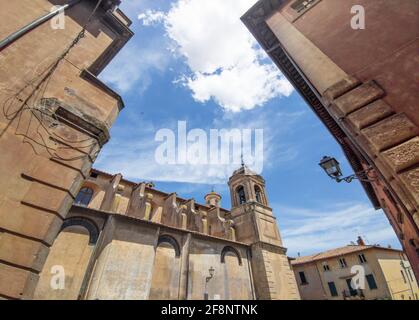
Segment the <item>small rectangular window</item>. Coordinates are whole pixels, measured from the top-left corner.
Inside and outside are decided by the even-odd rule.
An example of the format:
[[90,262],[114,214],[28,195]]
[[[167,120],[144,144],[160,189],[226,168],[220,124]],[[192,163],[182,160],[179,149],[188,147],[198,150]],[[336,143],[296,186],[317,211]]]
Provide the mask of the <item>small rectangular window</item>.
[[404,283],[407,283],[406,277],[403,271],[401,269],[401,273]]
[[93,171],[90,175],[91,178],[96,179],[98,176],[98,174],[94,172]]
[[301,285],[307,285],[308,283],[307,279],[304,272],[299,272],[300,279],[301,283]]
[[300,12],[310,7],[316,0],[296,0],[291,6],[291,8],[298,12]]
[[378,289],[374,276],[371,274],[369,275],[366,276],[366,277],[370,290],[373,290]]
[[359,260],[361,264],[365,264],[367,262],[366,258],[364,254],[359,254],[361,255],[358,255]]
[[409,277],[412,283],[413,282],[414,282],[412,273],[410,269],[409,268],[408,273]]
[[346,259],[344,258],[343,258],[339,259],[339,260],[341,268],[347,268],[347,266]]
[[335,283],[333,282],[328,282],[329,289],[332,297],[337,297],[338,295],[338,294]]
[[324,264],[323,267],[324,271],[326,272],[330,271],[330,268],[328,264]]

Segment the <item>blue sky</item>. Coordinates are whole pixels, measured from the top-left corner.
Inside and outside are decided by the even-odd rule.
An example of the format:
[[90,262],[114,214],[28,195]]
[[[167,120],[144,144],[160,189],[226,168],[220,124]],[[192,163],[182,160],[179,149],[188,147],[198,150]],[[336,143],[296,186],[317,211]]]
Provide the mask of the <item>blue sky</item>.
[[132,20],[135,36],[101,75],[102,79],[123,96],[126,106],[112,130],[112,139],[104,148],[96,164],[96,168],[113,173],[122,173],[125,178],[135,181],[153,181],[160,190],[177,193],[181,198],[193,198],[202,203],[204,195],[213,188],[223,196],[222,206],[230,209],[230,198],[226,180],[234,167],[219,168],[186,165],[170,166],[157,163],[154,154],[159,143],[154,140],[157,130],[168,128],[176,132],[178,121],[186,121],[188,130],[199,128],[204,130],[242,128],[264,130],[264,164],[262,174],[266,180],[268,198],[276,216],[284,242],[290,256],[310,254],[348,244],[361,234],[369,244],[379,244],[401,248],[383,212],[374,210],[359,183],[337,184],[329,179],[317,164],[324,155],[334,155],[341,163],[346,174],[352,174],[351,170],[339,146],[305,103],[267,58],[238,19],[256,0],[152,0],[123,1],[121,8]]

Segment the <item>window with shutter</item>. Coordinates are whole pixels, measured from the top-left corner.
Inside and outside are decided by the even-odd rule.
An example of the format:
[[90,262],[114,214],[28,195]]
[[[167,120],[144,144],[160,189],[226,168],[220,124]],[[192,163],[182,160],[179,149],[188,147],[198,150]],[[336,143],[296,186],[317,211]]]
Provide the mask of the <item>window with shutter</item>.
[[366,277],[370,290],[373,290],[378,289],[374,276],[371,274],[369,275],[366,276]]

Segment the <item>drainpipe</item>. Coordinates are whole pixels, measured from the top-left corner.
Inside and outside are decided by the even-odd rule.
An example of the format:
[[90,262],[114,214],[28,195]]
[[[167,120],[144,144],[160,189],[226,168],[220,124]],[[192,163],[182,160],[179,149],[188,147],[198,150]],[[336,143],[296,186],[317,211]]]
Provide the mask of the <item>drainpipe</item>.
[[62,5],[62,6],[47,14],[38,18],[29,24],[23,27],[17,31],[13,33],[4,39],[0,41],[0,51],[2,50],[10,44],[18,39],[28,32],[34,29],[46,21],[47,21],[62,12],[68,9],[77,4],[83,0],[73,0],[68,3],[69,4]]

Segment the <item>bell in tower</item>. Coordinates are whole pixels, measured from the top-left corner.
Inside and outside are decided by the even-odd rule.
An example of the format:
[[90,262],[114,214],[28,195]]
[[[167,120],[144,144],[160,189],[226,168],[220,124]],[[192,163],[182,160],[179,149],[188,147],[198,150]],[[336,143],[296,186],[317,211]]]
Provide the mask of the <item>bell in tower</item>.
[[263,177],[250,170],[246,165],[242,164],[241,168],[235,171],[229,180],[229,184],[230,190],[232,207],[234,208],[239,207],[247,203],[256,203],[264,206],[268,206],[268,203],[265,190],[265,181]]

